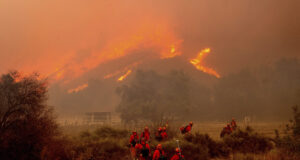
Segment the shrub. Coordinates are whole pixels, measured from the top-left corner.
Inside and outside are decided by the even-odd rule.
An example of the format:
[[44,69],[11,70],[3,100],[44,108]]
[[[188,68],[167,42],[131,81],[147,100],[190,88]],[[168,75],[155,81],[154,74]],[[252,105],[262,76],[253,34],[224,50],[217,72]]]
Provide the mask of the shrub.
[[186,141],[187,141],[195,145],[207,146],[209,155],[211,158],[220,157],[228,157],[230,153],[230,148],[227,147],[224,142],[219,142],[215,141],[206,134],[194,133],[196,134],[189,134],[184,137]]
[[285,135],[282,137],[279,136],[278,130],[275,130],[276,138],[275,136],[275,141],[276,145],[280,150],[280,154],[291,159],[296,159],[300,157],[300,113],[298,109],[298,106],[295,106],[291,109],[293,109],[293,118],[294,119],[290,120],[290,124],[287,124],[286,127],[285,131]]
[[122,138],[127,137],[129,136],[129,132],[125,130],[117,129],[111,127],[105,126],[100,128],[99,128],[94,131],[95,135],[99,138],[115,138],[119,139]]
[[79,159],[83,160],[96,159],[110,160],[119,159],[127,159],[129,155],[129,150],[127,146],[128,142],[128,138],[129,136],[128,131],[119,129],[115,129],[110,127],[105,126],[97,129],[93,132],[90,132],[86,131],[82,132],[78,138],[73,139],[73,145],[74,159]]
[[231,148],[233,152],[250,153],[257,153],[255,154],[261,153],[265,153],[273,149],[273,145],[271,139],[263,136],[257,133],[253,132],[253,129],[249,127],[246,128],[248,129],[244,130],[238,129],[230,135],[225,136],[224,139],[225,144],[226,144]]
[[29,159],[31,160],[40,159],[40,155],[44,147],[45,147],[54,140],[53,139],[58,133],[58,128],[53,116],[51,108],[46,104],[47,98],[47,84],[46,80],[41,80],[37,74],[25,76],[16,71],[5,74],[0,77],[0,159],[20,159],[24,160]]

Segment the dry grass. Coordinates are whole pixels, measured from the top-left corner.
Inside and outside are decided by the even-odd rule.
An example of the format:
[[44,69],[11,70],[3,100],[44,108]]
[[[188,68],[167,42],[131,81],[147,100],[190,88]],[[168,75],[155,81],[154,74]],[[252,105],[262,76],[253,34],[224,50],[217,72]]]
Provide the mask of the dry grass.
[[[216,140],[220,139],[220,133],[223,128],[227,123],[228,122],[196,122],[193,128],[193,132],[207,133],[208,134],[214,139]],[[250,123],[249,126],[251,126],[254,130],[255,132],[259,132],[258,133],[268,137],[274,137],[275,135],[274,130],[277,129],[282,133],[283,128],[284,130],[285,125],[287,122],[258,122],[254,123]],[[241,129],[245,129],[246,127],[247,126],[243,123],[237,122],[238,125]]]
[[[194,124],[192,132],[194,133],[198,132],[203,133],[207,133],[211,137],[216,140],[220,140],[220,133],[222,129],[228,122],[194,122]],[[275,136],[274,131],[275,129],[279,130],[281,134],[285,127],[286,122],[255,122],[257,123],[252,123],[248,124],[254,129],[254,131],[268,137],[273,137]],[[104,125],[88,125],[80,124],[76,125],[72,124],[74,125],[65,125],[61,126],[61,130],[62,129],[64,134],[71,135],[77,135],[83,131],[87,130],[92,131],[103,126]],[[117,124],[112,127],[114,127],[122,129],[132,130],[134,128],[126,128],[120,124]],[[188,123],[177,123],[173,125],[173,126],[178,128],[178,132],[179,134],[179,127]],[[246,124],[239,122],[237,122],[239,127],[243,129],[246,128]],[[142,127],[135,128],[139,133],[143,130],[143,125],[139,125]]]

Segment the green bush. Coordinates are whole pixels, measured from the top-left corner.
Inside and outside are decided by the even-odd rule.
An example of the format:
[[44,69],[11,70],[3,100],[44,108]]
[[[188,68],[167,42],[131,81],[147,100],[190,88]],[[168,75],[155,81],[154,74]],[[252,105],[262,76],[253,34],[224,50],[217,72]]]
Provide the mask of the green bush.
[[126,130],[116,129],[111,127],[105,126],[100,128],[99,128],[94,131],[95,135],[99,138],[114,138],[121,139],[125,137],[128,137],[129,136],[129,132]]
[[276,138],[275,136],[275,141],[276,145],[280,150],[280,154],[291,159],[295,159],[293,157],[296,159],[300,157],[300,113],[298,109],[298,106],[295,106],[291,109],[293,109],[293,119],[289,121],[291,123],[286,125],[285,134],[283,137],[280,137],[278,130],[275,130]]
[[209,156],[212,158],[221,157],[228,157],[230,153],[230,148],[228,148],[224,142],[219,142],[215,141],[206,134],[194,133],[196,134],[189,134],[184,137],[186,141],[187,141],[195,145],[199,145],[207,147],[208,149]]
[[248,153],[253,153],[257,154],[262,153],[266,153],[272,149],[273,149],[273,144],[271,139],[263,136],[257,133],[253,132],[253,129],[249,127],[248,126],[246,130],[244,130],[238,129],[230,135],[225,136],[224,139],[225,144],[231,148],[233,152]]
[[72,138],[66,137],[62,137],[58,139],[52,143],[48,145],[50,147],[45,148],[42,153],[41,158],[45,160],[51,159],[66,160],[99,160],[97,159],[106,160],[110,160],[129,159],[129,148],[127,147],[129,134],[126,130],[115,129],[110,127],[101,127],[92,132],[86,131],[83,132],[78,136]]

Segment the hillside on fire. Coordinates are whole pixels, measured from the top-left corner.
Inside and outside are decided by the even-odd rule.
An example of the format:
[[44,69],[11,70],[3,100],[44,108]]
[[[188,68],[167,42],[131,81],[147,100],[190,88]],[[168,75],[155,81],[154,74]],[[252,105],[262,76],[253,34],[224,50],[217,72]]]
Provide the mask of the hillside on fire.
[[162,0],[109,0],[45,0],[41,1],[31,0],[21,1],[1,0],[0,5],[0,160],[230,160],[300,160],[300,154],[300,20],[300,1],[294,0],[283,1],[279,0],[190,0],[186,1]]
[[[126,111],[126,114],[135,110],[139,113],[135,116],[137,119],[148,116],[154,112],[170,114],[175,118],[184,117],[188,114],[190,119],[199,120],[223,120],[229,117],[235,117],[241,119],[247,116],[255,117],[258,120],[284,120],[289,117],[290,111],[286,106],[292,106],[300,103],[300,61],[296,58],[281,59],[272,64],[261,66],[257,68],[249,68],[240,70],[240,71],[219,77],[214,76],[198,70],[189,63],[178,58],[170,60],[160,60],[156,62],[157,68],[150,68],[142,66],[137,66],[129,72],[123,72],[126,78],[119,83],[117,75],[114,79],[90,79],[86,82],[86,86],[80,89],[80,84],[78,91],[66,92],[59,86],[50,87],[50,92],[55,98],[57,105],[62,112],[76,114],[89,111],[102,111],[119,112]],[[145,110],[143,114],[141,110]]]

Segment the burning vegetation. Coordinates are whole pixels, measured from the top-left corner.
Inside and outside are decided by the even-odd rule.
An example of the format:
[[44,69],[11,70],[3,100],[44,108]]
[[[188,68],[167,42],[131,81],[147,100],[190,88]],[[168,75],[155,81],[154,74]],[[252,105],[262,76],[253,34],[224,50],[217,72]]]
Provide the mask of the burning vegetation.
[[68,90],[68,93],[76,93],[82,90],[83,90],[88,87],[88,84],[86,83],[84,84],[83,84],[75,88],[71,89]]
[[120,77],[119,77],[117,81],[121,82],[122,81],[129,75],[130,75],[132,71],[130,70],[128,70],[125,74]]
[[214,77],[220,78],[220,76],[214,69],[206,67],[205,65],[204,67],[203,61],[206,56],[211,52],[211,49],[209,48],[205,48],[207,49],[204,49],[200,51],[195,59],[191,59],[190,62],[192,64],[199,70],[211,75],[216,76]]

